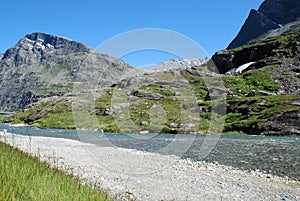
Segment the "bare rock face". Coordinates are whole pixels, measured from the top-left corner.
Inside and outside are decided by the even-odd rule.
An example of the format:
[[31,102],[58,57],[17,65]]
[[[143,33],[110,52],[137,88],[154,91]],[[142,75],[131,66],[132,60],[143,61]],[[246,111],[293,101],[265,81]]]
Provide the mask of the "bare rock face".
[[64,38],[42,33],[33,33],[27,35],[22,39],[13,47],[6,51],[0,61],[0,111],[15,111],[23,108],[28,104],[42,98],[55,95],[62,95],[73,90],[73,84],[79,76],[81,78],[91,79],[91,75],[96,79],[98,87],[109,86],[114,83],[116,79],[131,68],[128,64],[116,58],[106,54],[102,54],[94,50],[83,44]]
[[264,132],[261,132],[266,135],[300,135],[300,123],[299,125],[300,119],[300,112],[299,110],[297,111],[287,111],[273,117],[269,119],[262,125],[260,129]]
[[241,30],[237,36],[231,43],[228,47],[228,49],[234,48],[247,43],[248,42],[252,39],[256,38],[270,30],[273,29],[279,28],[279,25],[275,22],[262,13],[258,11],[252,9],[245,23],[242,27]]
[[261,5],[259,8],[259,11],[265,14],[270,19],[273,21],[283,25],[289,23],[289,22],[297,20],[298,17],[300,17],[300,1],[298,0],[265,0]]
[[[263,37],[260,36],[264,35],[263,39],[271,36],[275,36],[292,31],[297,30],[300,26],[292,26],[286,24],[299,21],[300,15],[300,0],[265,0],[261,5],[257,11],[252,9],[248,17],[237,36],[235,38],[229,45],[227,49],[231,49],[245,44],[251,42],[259,40]],[[279,29],[279,31],[275,31]]]

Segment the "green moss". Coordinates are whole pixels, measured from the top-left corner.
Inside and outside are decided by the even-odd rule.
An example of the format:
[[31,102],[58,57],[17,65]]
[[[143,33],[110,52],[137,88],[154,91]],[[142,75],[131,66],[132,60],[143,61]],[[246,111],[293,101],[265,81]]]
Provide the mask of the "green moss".
[[275,68],[273,66],[269,66],[264,68],[249,71],[241,75],[237,76],[223,76],[222,79],[224,83],[224,86],[229,89],[235,94],[239,95],[243,95],[248,94],[252,96],[258,95],[260,90],[275,91],[279,90],[280,84],[278,84],[274,83],[274,80],[271,75],[271,68]]
[[259,89],[271,91],[275,91],[279,89],[280,85],[274,83],[274,79],[272,79],[270,70],[268,70],[265,68],[262,69],[254,70],[253,71],[244,73],[242,76],[245,81],[245,84],[254,88]]
[[230,123],[235,122],[240,120],[242,116],[240,113],[228,113],[226,116],[225,122],[228,123]]

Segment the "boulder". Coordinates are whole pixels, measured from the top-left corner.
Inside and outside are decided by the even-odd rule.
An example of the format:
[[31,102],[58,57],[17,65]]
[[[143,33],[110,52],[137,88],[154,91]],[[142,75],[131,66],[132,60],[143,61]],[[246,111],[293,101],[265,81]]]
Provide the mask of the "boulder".
[[25,120],[26,123],[28,123],[39,119],[48,114],[51,110],[50,108],[45,108],[40,111],[38,113],[29,115]]

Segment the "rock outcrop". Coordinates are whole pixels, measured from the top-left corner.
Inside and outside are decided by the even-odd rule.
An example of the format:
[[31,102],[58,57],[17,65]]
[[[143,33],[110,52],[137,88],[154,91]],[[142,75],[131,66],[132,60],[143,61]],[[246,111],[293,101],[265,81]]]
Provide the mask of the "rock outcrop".
[[115,79],[131,68],[128,64],[112,56],[106,54],[102,54],[94,50],[83,44],[64,38],[42,33],[33,33],[27,35],[13,47],[6,51],[0,61],[0,111],[15,111],[22,108],[28,104],[36,101],[40,98],[56,95],[60,95],[73,90],[73,84],[79,76],[81,80],[85,77],[85,79],[97,78],[96,80],[99,87],[112,85]]
[[300,119],[300,110],[296,111],[287,111],[275,116],[268,119],[260,128],[260,129],[264,135],[300,135],[300,123],[299,125]]
[[252,9],[248,17],[237,36],[235,38],[229,45],[227,49],[231,49],[245,44],[250,42],[255,41],[266,38],[270,36],[277,36],[283,33],[285,33],[299,29],[300,7],[300,0],[265,0],[261,5],[258,10]]

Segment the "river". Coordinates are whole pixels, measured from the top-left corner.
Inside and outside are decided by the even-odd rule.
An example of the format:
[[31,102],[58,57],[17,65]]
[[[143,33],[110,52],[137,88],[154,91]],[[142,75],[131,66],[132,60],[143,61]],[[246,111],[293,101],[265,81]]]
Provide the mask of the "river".
[[9,132],[23,135],[40,136],[53,137],[73,139],[96,144],[100,146],[107,145],[144,151],[178,155],[184,159],[188,158],[195,161],[201,160],[220,164],[230,166],[244,170],[259,170],[265,173],[281,176],[287,176],[292,179],[300,180],[300,137],[296,136],[282,137],[284,136],[269,137],[249,135],[230,135],[226,134],[218,135],[172,135],[168,134],[150,135],[114,134],[94,132],[58,129],[43,129],[27,127],[16,127],[0,124],[0,130],[6,129]]

